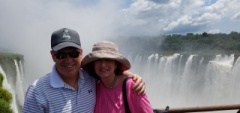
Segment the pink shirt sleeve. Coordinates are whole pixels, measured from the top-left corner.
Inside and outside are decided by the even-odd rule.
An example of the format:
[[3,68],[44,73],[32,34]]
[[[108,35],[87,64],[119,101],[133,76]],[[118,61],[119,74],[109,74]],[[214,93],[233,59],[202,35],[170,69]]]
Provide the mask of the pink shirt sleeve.
[[134,82],[132,79],[128,79],[126,87],[127,87],[127,97],[130,111],[132,112],[130,113],[153,113],[153,110],[151,105],[147,97],[147,95],[139,95],[133,91],[132,86],[133,88]]

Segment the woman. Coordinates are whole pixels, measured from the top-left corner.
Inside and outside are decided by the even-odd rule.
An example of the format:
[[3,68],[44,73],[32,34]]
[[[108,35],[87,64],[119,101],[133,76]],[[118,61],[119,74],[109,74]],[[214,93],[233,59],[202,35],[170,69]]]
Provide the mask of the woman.
[[[87,71],[93,76],[99,79],[98,83],[97,84],[97,98],[94,112],[97,113],[126,113],[123,99],[122,86],[124,80],[127,76],[123,75],[123,71],[130,69],[130,64],[128,60],[123,56],[119,53],[117,45],[112,42],[106,41],[102,41],[95,44],[94,45],[92,49],[92,52],[85,56],[82,61],[82,67]],[[126,87],[127,102],[129,106],[128,106],[131,113],[152,113],[153,111],[149,101],[146,95],[139,95],[132,90],[132,86],[134,85],[134,82],[131,78],[127,80]]]

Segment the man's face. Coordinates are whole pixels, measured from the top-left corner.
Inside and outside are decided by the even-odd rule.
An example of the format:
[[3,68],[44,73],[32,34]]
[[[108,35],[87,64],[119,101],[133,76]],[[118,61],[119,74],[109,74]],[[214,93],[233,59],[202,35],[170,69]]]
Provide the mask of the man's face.
[[57,71],[62,78],[73,78],[78,76],[80,67],[81,66],[82,56],[82,50],[81,50],[71,47],[67,48],[64,48],[56,52],[52,51],[51,52],[52,58],[56,65],[56,67]]

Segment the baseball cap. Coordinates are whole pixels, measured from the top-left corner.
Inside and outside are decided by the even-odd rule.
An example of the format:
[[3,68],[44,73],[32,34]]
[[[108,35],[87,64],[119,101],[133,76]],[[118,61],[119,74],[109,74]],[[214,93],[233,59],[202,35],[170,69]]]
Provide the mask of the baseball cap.
[[80,49],[81,49],[81,46],[79,34],[74,30],[67,28],[63,28],[61,29],[60,29],[56,31],[53,32],[51,36],[51,47],[53,51],[57,51],[64,48],[69,47],[74,47]]

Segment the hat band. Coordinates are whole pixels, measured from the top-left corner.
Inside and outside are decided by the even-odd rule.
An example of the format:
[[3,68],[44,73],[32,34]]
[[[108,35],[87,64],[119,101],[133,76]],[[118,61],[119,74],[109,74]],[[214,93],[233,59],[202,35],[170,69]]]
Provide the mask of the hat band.
[[94,52],[97,51],[110,51],[118,53],[118,50],[114,48],[106,47],[93,47],[92,51]]

